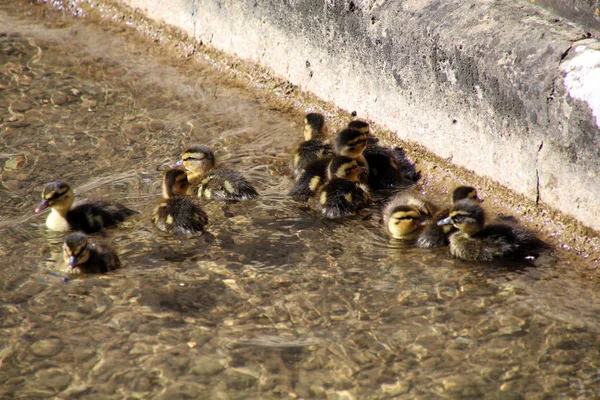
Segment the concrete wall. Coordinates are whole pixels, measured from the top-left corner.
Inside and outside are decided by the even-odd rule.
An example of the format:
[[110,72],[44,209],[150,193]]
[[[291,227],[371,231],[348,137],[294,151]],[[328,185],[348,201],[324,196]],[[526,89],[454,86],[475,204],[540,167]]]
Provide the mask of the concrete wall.
[[521,0],[535,3],[535,4],[543,7],[557,15],[557,16],[571,20],[579,24],[586,29],[592,31],[597,38],[600,33],[600,0]]
[[535,7],[517,0],[277,0],[120,0],[154,19],[178,26],[194,37],[219,49],[265,65],[296,85],[359,115],[385,125],[397,132],[399,137],[420,143],[438,155],[493,179],[533,199],[538,199],[578,219],[596,230],[600,230],[600,218],[596,217],[600,196],[600,46],[586,32]]

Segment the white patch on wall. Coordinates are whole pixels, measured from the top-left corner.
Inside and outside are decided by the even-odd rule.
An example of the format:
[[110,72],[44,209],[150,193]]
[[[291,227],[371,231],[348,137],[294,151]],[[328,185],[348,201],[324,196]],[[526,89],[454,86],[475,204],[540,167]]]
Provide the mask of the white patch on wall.
[[579,100],[586,102],[592,111],[596,121],[596,125],[600,128],[600,47],[596,41],[592,41],[591,46],[583,45],[575,45],[574,50],[575,56],[562,64],[561,67],[566,74],[563,82],[570,96]]

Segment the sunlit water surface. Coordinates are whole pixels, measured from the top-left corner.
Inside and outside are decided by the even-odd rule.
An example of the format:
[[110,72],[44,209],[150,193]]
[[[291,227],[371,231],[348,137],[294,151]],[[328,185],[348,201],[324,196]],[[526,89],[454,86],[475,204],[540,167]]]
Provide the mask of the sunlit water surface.
[[[341,222],[323,220],[306,206],[285,197],[291,186],[288,165],[290,147],[301,138],[302,126],[298,118],[266,108],[241,89],[223,87],[216,72],[197,64],[178,64],[148,55],[129,35],[75,22],[51,28],[16,15],[6,6],[0,6],[0,157],[2,172],[0,231],[1,278],[0,287],[0,398],[169,398],[243,399],[286,398],[370,399],[397,398],[597,398],[600,394],[598,321],[599,295],[555,259],[521,266],[482,265],[449,259],[445,249],[428,251],[390,242],[381,232],[378,211]],[[154,229],[149,220],[153,204],[160,196],[161,169],[178,159],[183,145],[194,141],[212,145],[220,163],[240,169],[262,193],[258,200],[224,206],[215,202],[204,204],[210,219],[207,235],[176,239]],[[45,231],[44,216],[34,214],[44,184],[59,178],[72,184],[78,197],[116,198],[141,214],[93,239],[108,242],[116,248],[125,267],[107,275],[64,279],[56,263],[64,234]]]

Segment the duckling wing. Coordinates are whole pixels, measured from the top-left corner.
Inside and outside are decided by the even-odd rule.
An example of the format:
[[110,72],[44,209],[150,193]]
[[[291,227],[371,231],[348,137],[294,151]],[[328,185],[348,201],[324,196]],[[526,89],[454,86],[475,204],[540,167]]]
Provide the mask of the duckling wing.
[[355,214],[358,211],[369,206],[371,203],[370,195],[364,186],[348,180],[336,178],[330,181],[320,189],[317,198],[318,206],[325,217],[332,219],[336,219]]
[[152,220],[158,229],[177,235],[184,235],[189,234],[202,233],[206,224],[208,223],[208,216],[201,207],[197,198],[182,196],[178,196],[171,198],[162,200],[157,203],[154,209]]
[[67,221],[73,230],[79,230],[88,233],[92,233],[97,232],[107,227],[113,226],[122,221],[129,216],[138,212],[128,208],[121,204],[100,200],[83,200],[75,205],[67,214]]
[[78,267],[82,273],[105,273],[120,268],[121,265],[120,260],[115,251],[110,247],[102,243],[92,243],[89,248],[90,254],[89,260],[86,263],[78,265]]
[[307,201],[309,197],[315,194],[320,187],[326,182],[326,173],[327,167],[332,157],[327,157],[313,161],[306,166],[306,168],[302,169],[297,176],[293,187],[288,194],[290,196],[302,201]]
[[310,163],[321,158],[328,157],[333,155],[333,151],[332,146],[319,139],[314,139],[300,143],[293,151],[292,156],[292,168],[294,171],[294,175],[296,175]]
[[457,230],[453,225],[438,226],[438,222],[448,217],[450,213],[450,209],[445,209],[436,213],[425,225],[416,243],[417,247],[425,248],[442,247],[449,244],[449,236]]
[[235,201],[248,200],[257,197],[258,193],[254,187],[243,177],[241,173],[232,169],[224,168],[219,168],[211,171],[207,176],[202,179],[199,189],[199,196],[203,196],[209,199],[215,199],[229,201]]
[[374,190],[389,190],[407,188],[416,182],[410,180],[405,177],[404,170],[398,164],[394,153],[391,148],[374,145],[368,147],[364,150],[363,155],[368,165],[369,171],[368,183],[370,188]]

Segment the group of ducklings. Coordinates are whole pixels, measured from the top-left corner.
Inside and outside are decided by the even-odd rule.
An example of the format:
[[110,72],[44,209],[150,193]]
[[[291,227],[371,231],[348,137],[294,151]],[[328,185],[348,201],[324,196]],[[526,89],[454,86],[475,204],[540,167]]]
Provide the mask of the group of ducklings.
[[368,123],[359,120],[351,121],[346,128],[340,131],[333,140],[333,146],[325,139],[326,131],[324,117],[320,114],[312,113],[305,116],[304,141],[297,145],[293,151],[292,166],[295,183],[289,195],[304,201],[312,199],[314,205],[327,218],[338,218],[354,214],[371,205],[375,196],[383,197],[382,220],[384,231],[394,239],[413,241],[416,246],[426,248],[448,246],[453,257],[469,260],[488,261],[499,258],[523,258],[536,255],[547,246],[531,232],[515,223],[500,222],[486,225],[485,215],[475,188],[468,186],[459,186],[452,191],[449,207],[441,208],[410,188],[420,179],[420,173],[401,148],[380,146],[377,139],[370,132]]
[[[163,174],[162,187],[163,198],[156,203],[153,210],[152,221],[158,229],[175,235],[195,234],[203,233],[208,222],[208,216],[201,206],[201,198],[222,200],[230,202],[252,199],[258,196],[256,189],[237,171],[227,168],[215,168],[215,157],[210,147],[203,145],[191,145],[183,151],[182,158]],[[120,261],[115,251],[106,245],[89,241],[87,234],[94,233],[115,225],[137,212],[119,203],[95,199],[85,199],[74,204],[74,193],[69,185],[60,180],[46,185],[42,192],[42,203],[35,209],[37,213],[50,207],[51,211],[46,220],[46,227],[55,231],[76,231],[66,236],[63,245],[63,258],[71,273],[103,273],[120,268]]]
[[[516,224],[485,224],[485,216],[475,189],[467,186],[458,187],[452,192],[449,208],[441,209],[410,188],[421,178],[415,165],[406,155],[402,148],[381,146],[370,132],[368,123],[357,120],[352,121],[336,135],[331,144],[327,137],[327,129],[324,116],[316,112],[305,116],[304,141],[297,145],[292,152],[292,167],[294,184],[288,195],[300,201],[309,201],[324,217],[335,219],[355,214],[375,203],[377,198],[383,198],[382,219],[385,232],[394,239],[415,241],[417,246],[426,248],[449,245],[452,256],[469,260],[490,260],[501,257],[516,258],[532,255],[545,244],[532,233]],[[203,233],[209,217],[202,208],[202,198],[232,202],[248,200],[258,196],[257,190],[235,169],[216,167],[215,155],[208,145],[196,144],[187,147],[182,154],[182,158],[163,174],[162,197],[153,208],[152,221],[159,230],[178,235]],[[63,246],[64,261],[72,273],[102,273],[120,268],[120,262],[116,252],[108,246],[90,241],[86,235],[117,224],[137,212],[117,203],[89,198],[75,204],[73,191],[68,184],[58,181],[46,185],[42,193],[42,203],[37,207],[36,212],[51,208],[45,224],[49,229],[57,231],[76,231],[66,236]]]

